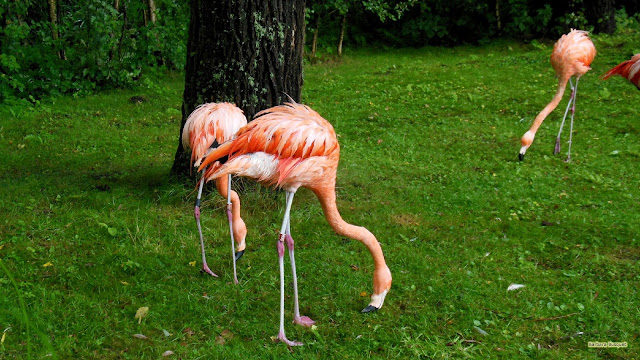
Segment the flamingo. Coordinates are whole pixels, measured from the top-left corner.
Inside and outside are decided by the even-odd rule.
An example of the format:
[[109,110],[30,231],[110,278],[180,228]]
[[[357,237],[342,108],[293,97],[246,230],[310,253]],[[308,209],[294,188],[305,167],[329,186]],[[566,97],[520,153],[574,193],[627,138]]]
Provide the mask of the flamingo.
[[294,302],[294,323],[309,327],[315,322],[306,316],[300,316],[298,300],[298,291],[294,252],[294,241],[291,235],[290,224],[290,214],[293,198],[298,188],[305,187],[314,192],[320,201],[325,217],[332,228],[336,233],[362,242],[368,249],[374,261],[373,292],[370,304],[361,311],[367,313],[381,308],[392,281],[391,273],[385,262],[381,247],[375,236],[364,227],[355,226],[344,221],[337,208],[335,188],[340,149],[333,126],[310,107],[291,101],[259,112],[254,120],[240,130],[234,140],[226,142],[208,154],[200,166],[200,171],[215,161],[220,161],[207,169],[202,178],[208,181],[231,174],[253,178],[264,184],[273,185],[284,189],[286,193],[286,208],[277,243],[280,275],[280,326],[277,340],[291,346],[303,345],[299,342],[288,340],[285,335],[284,326],[284,267],[283,262],[285,243],[288,249],[293,278]]
[[[521,148],[519,154],[520,162],[524,159],[525,153],[533,141],[536,133],[538,129],[544,120],[557,106],[561,100],[568,81],[572,91],[560,128],[555,144],[554,154],[560,153],[560,137],[569,108],[571,107],[571,121],[568,156],[565,161],[570,162],[570,155],[577,88],[580,77],[590,70],[590,65],[596,54],[595,47],[585,31],[577,30],[572,29],[569,33],[562,36],[555,44],[550,59],[553,67],[558,78],[558,88],[552,100],[536,117],[531,127],[524,135],[521,140]],[[575,88],[570,77],[575,77]]]
[[[191,149],[191,165],[199,166],[206,153],[220,144],[233,138],[238,130],[247,124],[247,120],[241,109],[230,103],[207,103],[198,107],[190,114],[185,123],[182,134],[182,141],[185,149]],[[245,241],[247,230],[244,222],[240,216],[240,200],[236,192],[231,190],[231,175],[216,180],[216,186],[220,195],[227,198],[227,213],[230,224],[231,241],[234,273],[234,282],[238,284],[235,261],[239,259],[243,254],[246,246]],[[200,201],[204,182],[200,181],[194,212],[200,238],[203,266],[203,271],[217,278],[217,276],[208,266],[206,261],[203,237],[200,222]],[[238,245],[238,251],[234,252],[234,238]]]
[[625,61],[611,69],[606,74],[602,76],[603,79],[607,79],[612,76],[616,74],[626,78],[640,90],[640,53],[635,55],[629,60]]

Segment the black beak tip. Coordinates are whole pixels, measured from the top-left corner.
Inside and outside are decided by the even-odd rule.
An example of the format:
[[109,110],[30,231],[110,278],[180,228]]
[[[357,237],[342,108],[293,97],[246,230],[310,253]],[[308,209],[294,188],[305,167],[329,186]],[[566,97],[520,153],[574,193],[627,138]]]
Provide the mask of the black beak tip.
[[523,161],[525,156],[525,154],[521,153],[519,153],[519,161]]
[[378,308],[372,305],[369,305],[360,312],[365,313],[369,313],[374,312],[378,310]]
[[241,251],[239,251],[235,253],[235,260],[238,261],[243,255],[245,251],[243,250]]

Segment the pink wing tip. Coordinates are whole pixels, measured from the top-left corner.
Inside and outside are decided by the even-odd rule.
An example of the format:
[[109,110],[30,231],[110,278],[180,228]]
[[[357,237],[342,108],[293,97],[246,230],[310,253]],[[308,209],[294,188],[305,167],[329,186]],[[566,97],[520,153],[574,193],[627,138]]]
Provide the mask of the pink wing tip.
[[624,66],[627,65],[628,61],[626,61],[622,63],[617,65],[611,69],[606,73],[601,76],[601,80],[605,80],[616,74],[621,74],[621,71]]

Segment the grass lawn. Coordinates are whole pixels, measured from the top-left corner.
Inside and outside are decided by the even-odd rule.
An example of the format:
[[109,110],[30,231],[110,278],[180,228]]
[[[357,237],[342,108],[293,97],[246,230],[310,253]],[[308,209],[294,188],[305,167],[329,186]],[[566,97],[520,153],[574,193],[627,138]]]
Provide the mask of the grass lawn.
[[[305,347],[291,349],[271,341],[278,331],[279,279],[275,244],[284,209],[284,194],[256,187],[242,193],[243,215],[249,229],[247,253],[238,263],[240,284],[233,286],[224,200],[210,191],[201,209],[209,264],[221,277],[217,279],[200,274],[199,246],[193,213],[195,183],[176,183],[168,177],[178,137],[183,76],[169,76],[150,87],[45,101],[33,109],[0,112],[0,333],[1,359],[158,359],[167,349],[184,359],[239,358],[476,358],[625,359],[639,356],[640,238],[639,91],[620,76],[603,82],[597,77],[638,50],[639,36],[595,37],[598,55],[579,87],[571,163],[564,163],[568,126],[560,155],[552,156],[556,134],[569,93],[542,126],[523,163],[518,161],[519,139],[556,91],[556,80],[548,60],[553,45],[499,42],[484,46],[348,52],[342,61],[306,66],[303,99],[334,125],[343,151],[338,172],[338,205],[346,221],[367,227],[380,240],[395,281],[382,309],[374,314],[360,314],[370,297],[373,263],[364,245],[335,235],[326,223],[319,204],[310,191],[301,189],[294,201],[291,224],[295,240],[302,312],[318,322],[312,331],[292,325],[292,289],[287,286],[286,327],[288,338],[305,342]],[[596,349],[587,347],[589,341],[627,341],[628,349]],[[134,316],[140,307],[150,307],[147,316],[138,321]],[[507,292],[508,285],[516,283],[526,287]],[[143,103],[129,100],[141,95]]]

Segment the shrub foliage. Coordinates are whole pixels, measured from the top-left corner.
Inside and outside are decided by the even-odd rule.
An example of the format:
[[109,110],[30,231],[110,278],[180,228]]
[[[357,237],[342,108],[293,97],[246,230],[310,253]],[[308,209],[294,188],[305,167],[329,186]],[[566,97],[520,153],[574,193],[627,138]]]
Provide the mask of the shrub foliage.
[[[26,99],[34,102],[45,96],[88,93],[94,90],[131,86],[147,71],[181,70],[185,67],[188,23],[190,16],[189,1],[170,0],[0,0],[0,102],[10,105],[18,99]],[[637,29],[640,2],[633,0],[577,0],[559,1],[537,0],[428,0],[306,0],[307,52],[316,60],[324,54],[340,53],[342,48],[374,44],[388,46],[454,45],[464,43],[483,43],[495,38],[506,37],[524,40],[539,38],[554,39],[571,28],[610,33],[622,25],[624,30]]]
[[[139,78],[143,69],[162,67],[173,69],[183,69],[186,56],[186,34],[188,23],[188,5],[182,1],[84,0],[50,0],[46,2],[31,0],[0,0],[0,19],[3,25],[0,31],[0,99],[5,100],[17,97],[35,100],[47,95],[74,94],[100,89],[129,86]],[[153,21],[151,16],[150,3],[155,5]]]

